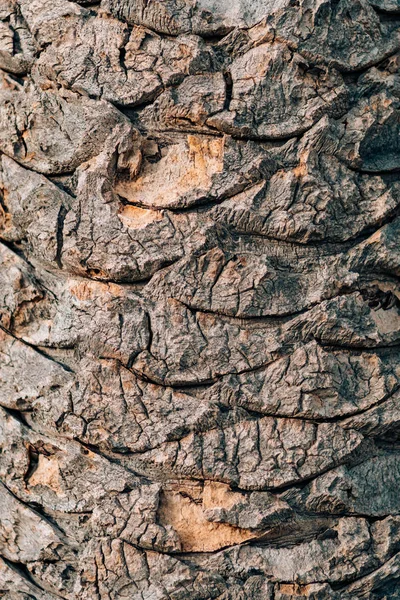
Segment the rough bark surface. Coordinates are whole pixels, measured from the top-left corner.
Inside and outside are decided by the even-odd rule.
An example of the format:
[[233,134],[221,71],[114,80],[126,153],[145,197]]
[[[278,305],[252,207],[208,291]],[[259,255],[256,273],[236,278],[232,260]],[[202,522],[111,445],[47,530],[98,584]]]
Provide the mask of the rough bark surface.
[[396,600],[400,595],[400,0],[0,0],[0,598],[15,600]]

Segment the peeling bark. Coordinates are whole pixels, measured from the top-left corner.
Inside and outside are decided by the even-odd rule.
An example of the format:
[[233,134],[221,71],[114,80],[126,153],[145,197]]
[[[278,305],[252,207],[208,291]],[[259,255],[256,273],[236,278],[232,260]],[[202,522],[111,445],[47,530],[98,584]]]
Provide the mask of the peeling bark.
[[395,600],[400,597],[400,175],[400,6],[396,0],[0,0],[0,597],[11,600]]

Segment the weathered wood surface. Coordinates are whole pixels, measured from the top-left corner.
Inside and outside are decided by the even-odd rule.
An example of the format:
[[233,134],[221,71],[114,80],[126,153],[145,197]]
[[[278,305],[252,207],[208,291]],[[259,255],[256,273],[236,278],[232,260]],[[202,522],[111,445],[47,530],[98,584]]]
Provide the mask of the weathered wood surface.
[[0,598],[17,600],[397,600],[400,593],[400,2],[393,0],[0,0]]

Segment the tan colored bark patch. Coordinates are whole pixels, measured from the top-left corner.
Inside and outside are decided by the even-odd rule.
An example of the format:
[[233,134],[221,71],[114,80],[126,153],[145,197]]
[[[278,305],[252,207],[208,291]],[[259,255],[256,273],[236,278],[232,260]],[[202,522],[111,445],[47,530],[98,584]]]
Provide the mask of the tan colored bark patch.
[[[170,525],[177,533],[181,542],[183,552],[209,552],[245,542],[250,539],[259,538],[261,534],[247,529],[237,528],[227,524],[214,523],[207,521],[204,515],[203,508],[210,508],[213,502],[225,501],[227,509],[237,500],[230,497],[226,490],[218,489],[220,484],[215,484],[215,489],[208,489],[205,493],[205,500],[200,486],[197,488],[192,486],[187,489],[183,488],[164,491],[161,496],[158,517],[159,523],[165,526]],[[240,496],[240,494],[231,493],[232,496]]]
[[138,207],[128,205],[123,207],[118,216],[122,223],[127,227],[131,229],[144,229],[146,226],[159,221],[162,219],[162,213],[159,211],[155,211],[147,209],[143,209]]
[[279,585],[279,590],[281,594],[294,595],[299,596],[303,596],[308,597],[310,591],[311,585],[285,584]]
[[225,484],[217,482],[205,482],[203,494],[203,510],[222,507],[226,509],[229,509],[239,502],[243,501],[243,495],[239,493],[231,491],[229,486]]
[[110,283],[105,283],[93,281],[82,281],[78,283],[74,283],[70,289],[71,294],[81,301],[91,301],[101,295],[105,300],[111,297],[118,297],[124,294],[124,292],[118,284]]
[[224,145],[224,139],[198,135],[187,135],[187,141],[170,146],[160,161],[156,163],[144,162],[141,173],[135,181],[119,181],[116,186],[116,192],[133,203],[145,206],[162,207],[167,207],[175,203],[183,196],[193,190],[208,190],[212,183],[212,176],[222,172],[223,167]]
[[41,485],[51,488],[56,492],[60,492],[60,472],[57,458],[53,455],[48,457],[42,454],[39,454],[37,467],[29,480],[29,484],[31,487]]

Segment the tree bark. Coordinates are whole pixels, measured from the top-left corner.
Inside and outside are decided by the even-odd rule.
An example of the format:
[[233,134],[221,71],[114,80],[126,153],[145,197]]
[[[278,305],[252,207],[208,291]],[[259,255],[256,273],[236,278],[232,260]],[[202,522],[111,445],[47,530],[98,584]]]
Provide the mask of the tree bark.
[[400,3],[396,0],[51,0],[0,0],[0,597],[9,600],[386,600],[400,598],[400,175]]

